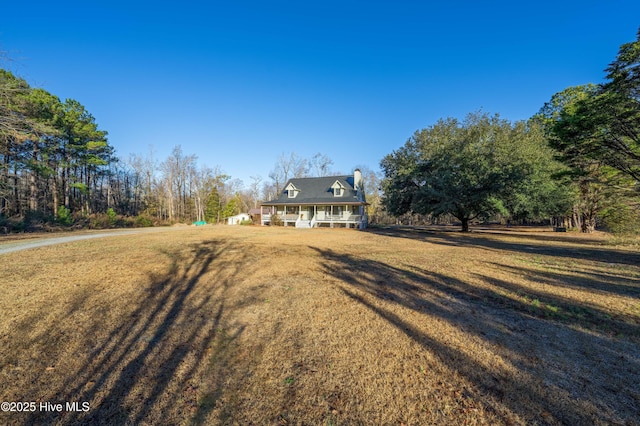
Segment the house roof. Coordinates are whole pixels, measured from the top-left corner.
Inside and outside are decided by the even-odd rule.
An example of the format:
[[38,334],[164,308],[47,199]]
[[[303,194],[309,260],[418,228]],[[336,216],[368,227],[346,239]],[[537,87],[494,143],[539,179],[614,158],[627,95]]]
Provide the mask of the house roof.
[[[262,205],[315,205],[366,204],[366,202],[363,191],[357,191],[354,187],[354,177],[349,175],[342,176],[334,176],[307,178],[296,178],[290,179],[284,187],[285,188],[277,199],[267,202],[262,203]],[[337,181],[344,189],[343,196],[334,196],[334,189]],[[290,187],[291,184],[297,191],[295,198],[290,198],[286,189]]]
[[256,215],[267,214],[269,213],[269,209],[267,208],[262,208],[262,206],[258,208],[253,208],[248,211],[248,214],[251,215]]

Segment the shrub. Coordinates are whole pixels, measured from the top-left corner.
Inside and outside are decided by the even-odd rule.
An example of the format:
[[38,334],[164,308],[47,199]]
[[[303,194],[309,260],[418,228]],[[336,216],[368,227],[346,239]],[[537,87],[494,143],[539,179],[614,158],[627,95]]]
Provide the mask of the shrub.
[[92,215],[91,216],[90,228],[101,229],[107,228],[111,225],[110,219],[107,215],[101,213]]
[[273,226],[282,226],[284,223],[280,216],[276,214],[272,214],[270,220],[270,225]]
[[135,226],[138,227],[149,227],[153,226],[153,222],[148,216],[144,215],[139,215],[135,217]]
[[69,209],[64,206],[59,206],[58,210],[57,211],[57,222],[63,225],[68,226],[72,225],[73,221],[72,215],[70,209]]
[[115,225],[117,221],[117,215],[113,209],[114,208],[109,208],[107,211],[108,220],[110,225]]
[[603,212],[602,219],[602,224],[606,230],[615,235],[620,235],[629,236],[640,235],[640,212],[637,208],[624,204],[617,204]]
[[[25,230],[30,232],[41,231],[45,229],[47,225],[54,222],[53,216],[47,215],[40,211],[29,211],[25,214],[23,222]],[[0,223],[0,227],[2,226]]]

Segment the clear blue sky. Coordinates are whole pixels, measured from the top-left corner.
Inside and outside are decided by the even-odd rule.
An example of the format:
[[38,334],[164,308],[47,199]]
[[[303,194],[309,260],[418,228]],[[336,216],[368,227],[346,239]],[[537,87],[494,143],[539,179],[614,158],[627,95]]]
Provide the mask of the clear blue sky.
[[151,144],[161,161],[180,143],[185,153],[198,155],[200,164],[221,167],[225,172],[249,185],[251,176],[259,175],[266,180],[279,154],[293,152],[308,158],[318,151],[333,159],[336,171],[348,173],[358,164],[377,169],[381,158],[403,144],[414,132],[448,116],[461,118],[478,108],[510,120],[529,119],[555,93],[567,87],[604,80],[604,68],[613,61],[621,44],[635,40],[640,23],[640,1],[597,1],[369,1],[138,1],[134,0],[52,1],[5,2],[0,9],[0,47],[13,61],[0,63],[36,87],[41,87],[63,99],[72,98],[82,103],[94,116],[121,158],[126,159],[130,153],[146,154]]

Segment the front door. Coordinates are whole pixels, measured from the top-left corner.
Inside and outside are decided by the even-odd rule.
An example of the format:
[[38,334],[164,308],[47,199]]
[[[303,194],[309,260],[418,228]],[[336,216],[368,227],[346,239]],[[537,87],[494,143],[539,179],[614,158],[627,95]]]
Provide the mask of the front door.
[[300,218],[302,220],[311,220],[313,217],[313,206],[307,206],[309,207],[304,207],[301,209]]

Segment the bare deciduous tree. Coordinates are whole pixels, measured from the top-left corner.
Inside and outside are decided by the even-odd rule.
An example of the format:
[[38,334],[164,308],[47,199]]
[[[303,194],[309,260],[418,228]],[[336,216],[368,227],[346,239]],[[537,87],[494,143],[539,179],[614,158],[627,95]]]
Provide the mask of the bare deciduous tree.
[[291,178],[307,177],[309,168],[307,160],[299,156],[294,151],[289,154],[281,154],[275,164],[269,176],[274,182],[277,194],[281,191],[282,187],[287,180]]
[[319,177],[329,176],[331,173],[330,167],[334,164],[332,160],[326,155],[319,153],[314,154],[309,162],[311,172],[314,176]]

